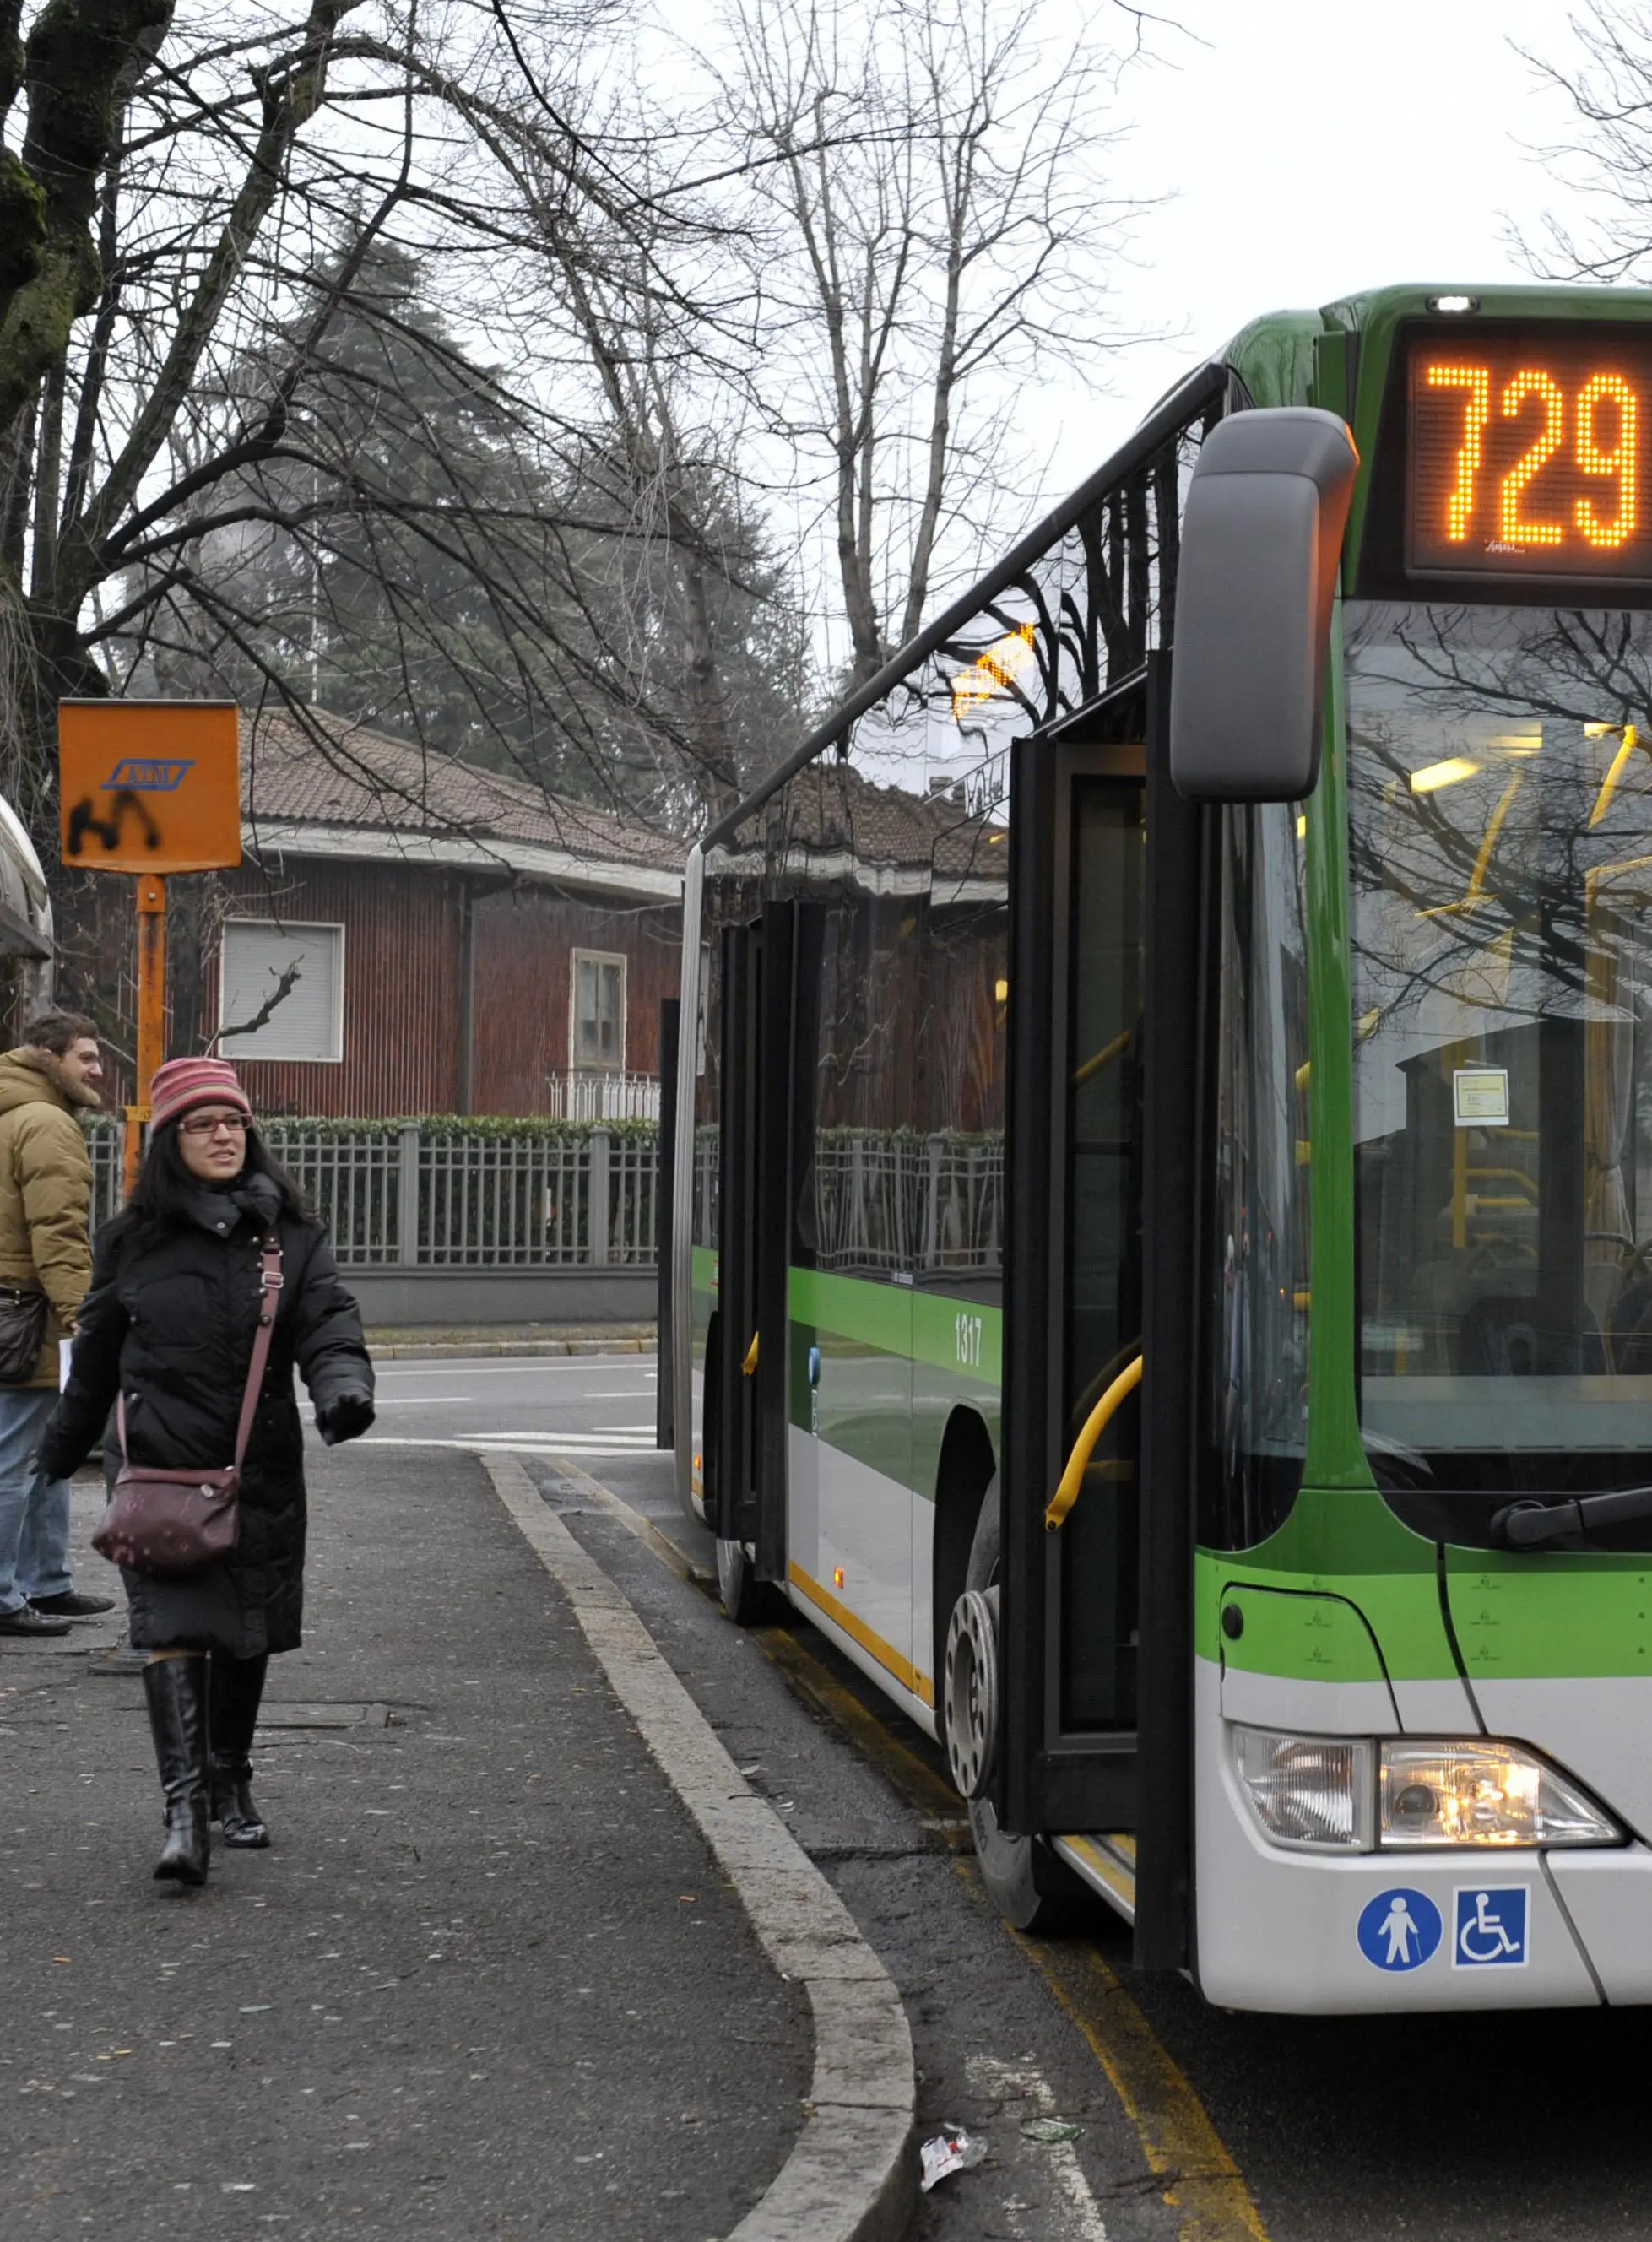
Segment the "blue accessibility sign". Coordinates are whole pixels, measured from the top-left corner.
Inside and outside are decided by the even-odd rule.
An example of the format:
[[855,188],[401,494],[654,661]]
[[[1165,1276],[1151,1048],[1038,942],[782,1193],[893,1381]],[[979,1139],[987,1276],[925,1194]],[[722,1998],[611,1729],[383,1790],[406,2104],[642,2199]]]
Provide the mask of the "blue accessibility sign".
[[1357,1925],[1358,1943],[1366,1958],[1382,1970],[1397,1973],[1414,1970],[1430,1959],[1440,1944],[1443,1925],[1440,1910],[1425,1893],[1408,1888],[1397,1888],[1383,1891],[1362,1910]]
[[1528,1963],[1529,1887],[1519,1885],[1458,1887],[1454,1896],[1454,1930],[1452,1962],[1454,1968],[1524,1967]]

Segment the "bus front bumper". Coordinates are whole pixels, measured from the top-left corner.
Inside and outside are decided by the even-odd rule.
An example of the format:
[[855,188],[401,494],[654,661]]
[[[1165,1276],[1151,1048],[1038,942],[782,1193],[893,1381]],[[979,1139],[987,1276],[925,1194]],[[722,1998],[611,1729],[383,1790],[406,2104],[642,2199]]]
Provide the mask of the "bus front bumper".
[[1198,1984],[1208,2001],[1231,2009],[1298,2014],[1382,2013],[1652,2004],[1652,1850],[1639,1843],[1611,1848],[1340,1853],[1285,1849],[1268,1842],[1239,1790],[1222,1720],[1217,1669],[1201,1659],[1197,1682],[1196,1862]]

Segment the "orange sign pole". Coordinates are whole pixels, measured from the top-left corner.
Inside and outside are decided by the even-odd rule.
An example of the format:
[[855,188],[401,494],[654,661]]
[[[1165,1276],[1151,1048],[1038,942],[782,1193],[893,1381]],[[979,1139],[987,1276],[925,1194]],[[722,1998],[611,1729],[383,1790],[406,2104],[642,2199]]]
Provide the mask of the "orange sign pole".
[[137,913],[137,1077],[134,1104],[125,1108],[124,1184],[128,1197],[135,1187],[141,1162],[144,1126],[151,1117],[152,1077],[165,1057],[166,960],[166,879],[160,875],[139,874],[135,882]]

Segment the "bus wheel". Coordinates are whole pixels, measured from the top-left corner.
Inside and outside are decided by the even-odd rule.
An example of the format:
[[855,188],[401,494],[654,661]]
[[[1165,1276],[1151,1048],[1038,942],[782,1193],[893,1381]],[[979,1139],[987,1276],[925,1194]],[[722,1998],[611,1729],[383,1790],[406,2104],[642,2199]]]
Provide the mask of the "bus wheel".
[[769,1622],[779,1616],[782,1601],[772,1585],[757,1580],[750,1552],[742,1542],[718,1538],[715,1544],[717,1579],[720,1601],[724,1615],[736,1625],[747,1627]]
[[[982,1881],[1003,1915],[1017,1930],[1047,1934],[1070,1927],[1091,1912],[1085,1888],[1039,1837],[1009,1836],[1001,1830],[990,1796],[975,1796],[965,1802]],[[961,1655],[976,1661],[984,1655],[983,1627],[992,1624],[991,1654],[999,1669],[987,1687],[980,1676],[970,1688],[942,1693],[941,1716],[944,1727],[950,1727],[954,1697],[960,1722],[968,1719],[968,1705],[988,1702],[1000,1722],[1002,1657],[996,1633],[1001,1543],[999,1483],[996,1476],[986,1491],[972,1541],[964,1591],[948,1625],[948,1644],[958,1643]],[[941,1738],[951,1768],[972,1767],[984,1759],[980,1737],[966,1732],[954,1741],[948,1733]]]

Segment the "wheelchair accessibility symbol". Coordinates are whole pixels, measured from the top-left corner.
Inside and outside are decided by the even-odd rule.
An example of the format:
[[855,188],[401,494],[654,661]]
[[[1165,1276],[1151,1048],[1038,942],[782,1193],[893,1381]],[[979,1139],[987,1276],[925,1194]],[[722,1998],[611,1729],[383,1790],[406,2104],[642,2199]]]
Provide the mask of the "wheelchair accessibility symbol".
[[1524,1967],[1529,1960],[1528,1940],[1529,1889],[1524,1886],[1508,1887],[1460,1887],[1455,1890],[1454,1930],[1452,1960],[1453,1968]]
[[1356,1936],[1360,1950],[1367,1960],[1384,1971],[1399,1973],[1416,1969],[1431,1958],[1440,1945],[1443,1927],[1440,1910],[1426,1895],[1415,1890],[1402,1888],[1385,1890],[1365,1907],[1359,1918]]

